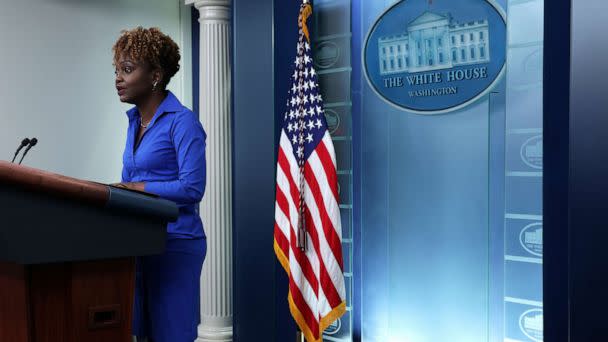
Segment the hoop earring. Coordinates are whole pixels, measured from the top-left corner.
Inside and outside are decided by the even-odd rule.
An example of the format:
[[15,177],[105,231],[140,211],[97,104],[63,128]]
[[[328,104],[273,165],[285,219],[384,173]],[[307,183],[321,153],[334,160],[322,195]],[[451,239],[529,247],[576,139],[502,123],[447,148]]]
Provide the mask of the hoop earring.
[[153,91],[155,91],[157,86],[158,81],[155,81],[153,84],[152,92]]

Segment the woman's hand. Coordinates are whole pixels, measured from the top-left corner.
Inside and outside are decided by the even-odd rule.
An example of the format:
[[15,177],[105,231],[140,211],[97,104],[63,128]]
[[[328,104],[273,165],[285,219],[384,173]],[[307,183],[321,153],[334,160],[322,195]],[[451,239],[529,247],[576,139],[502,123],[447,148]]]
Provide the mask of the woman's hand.
[[145,183],[143,182],[127,182],[123,183],[115,183],[110,185],[120,188],[124,188],[144,192],[145,190]]
[[126,183],[112,183],[108,185],[119,188],[126,188],[128,187],[124,184]]

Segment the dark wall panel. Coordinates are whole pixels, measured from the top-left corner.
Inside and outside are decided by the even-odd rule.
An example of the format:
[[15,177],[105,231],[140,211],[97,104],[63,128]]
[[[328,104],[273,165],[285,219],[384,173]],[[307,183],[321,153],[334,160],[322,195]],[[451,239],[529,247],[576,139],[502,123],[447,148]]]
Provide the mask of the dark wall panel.
[[233,0],[233,133],[234,219],[233,223],[234,289],[234,342],[276,341],[274,336],[276,315],[275,308],[275,259],[273,249],[275,167],[275,152],[276,148],[273,81],[273,47],[272,43],[273,21],[273,0]]
[[543,131],[544,146],[543,157],[543,222],[544,226],[543,247],[543,264],[544,340],[548,342],[568,342],[568,303],[569,297],[568,256],[569,225],[568,221],[569,153],[569,96],[570,40],[570,0],[556,2],[544,1],[545,18],[544,27],[544,66],[543,85],[544,89],[543,110],[544,114]]
[[[301,0],[275,0],[274,5],[274,90],[275,120],[276,124],[275,131],[275,137],[278,141],[286,105],[288,92],[291,86],[291,77],[293,70],[293,61],[295,60],[298,37],[298,26],[297,21]],[[296,326],[290,314],[287,301],[288,289],[288,278],[278,261],[275,265],[276,279],[275,305],[277,316],[275,323],[275,332],[276,342],[295,341]]]

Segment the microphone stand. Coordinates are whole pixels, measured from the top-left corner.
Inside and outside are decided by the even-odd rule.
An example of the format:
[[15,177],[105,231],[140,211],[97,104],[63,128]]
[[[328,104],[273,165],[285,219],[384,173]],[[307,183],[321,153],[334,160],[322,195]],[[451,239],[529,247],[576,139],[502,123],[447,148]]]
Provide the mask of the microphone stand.
[[29,145],[24,152],[19,162],[19,164],[20,166],[22,162],[25,157],[30,149],[37,144],[37,138],[33,138],[29,141]]
[[26,138],[22,140],[21,144],[16,151],[12,160],[11,163],[14,163],[15,160],[22,148],[30,144],[30,139]]

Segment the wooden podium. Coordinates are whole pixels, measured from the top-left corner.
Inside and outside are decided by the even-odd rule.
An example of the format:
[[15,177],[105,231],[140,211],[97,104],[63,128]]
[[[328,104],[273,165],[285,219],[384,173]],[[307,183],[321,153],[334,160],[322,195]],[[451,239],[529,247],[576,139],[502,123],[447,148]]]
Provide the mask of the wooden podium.
[[131,324],[135,274],[134,257],[162,253],[165,247],[166,225],[178,217],[178,209],[174,203],[149,195],[58,175],[31,168],[0,161],[0,342],[131,342]]

